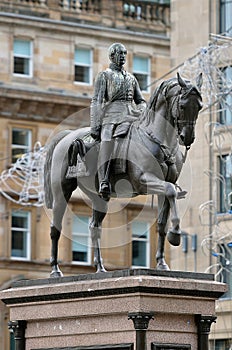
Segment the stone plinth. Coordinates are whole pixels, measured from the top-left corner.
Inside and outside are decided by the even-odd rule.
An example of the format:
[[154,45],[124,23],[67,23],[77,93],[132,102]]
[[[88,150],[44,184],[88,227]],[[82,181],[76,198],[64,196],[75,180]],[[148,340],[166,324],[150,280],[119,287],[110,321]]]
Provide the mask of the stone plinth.
[[[203,344],[207,339],[211,323],[215,318],[215,300],[221,296],[226,290],[225,284],[215,282],[212,274],[188,273],[169,271],[160,272],[155,270],[139,269],[131,269],[119,271],[50,279],[28,280],[15,283],[12,289],[0,292],[0,298],[10,309],[10,321],[20,321],[20,324],[11,323],[12,330],[23,328],[21,338],[25,338],[25,346],[22,339],[18,349],[86,349],[134,349],[138,350],[149,349],[189,349],[193,350],[206,349],[199,345],[199,341]],[[159,344],[166,344],[161,348]],[[168,344],[175,344],[172,348]]]

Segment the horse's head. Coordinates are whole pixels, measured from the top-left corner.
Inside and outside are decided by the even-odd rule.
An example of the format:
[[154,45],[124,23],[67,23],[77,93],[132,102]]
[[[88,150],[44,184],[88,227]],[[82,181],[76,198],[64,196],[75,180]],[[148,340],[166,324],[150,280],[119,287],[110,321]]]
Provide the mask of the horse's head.
[[179,73],[177,73],[177,80],[180,88],[177,100],[177,103],[172,106],[176,109],[173,114],[175,117],[175,123],[177,127],[180,143],[189,148],[194,141],[195,137],[195,126],[198,114],[202,107],[202,99],[200,91],[202,84],[202,73],[198,77],[196,86],[193,85],[183,80]]

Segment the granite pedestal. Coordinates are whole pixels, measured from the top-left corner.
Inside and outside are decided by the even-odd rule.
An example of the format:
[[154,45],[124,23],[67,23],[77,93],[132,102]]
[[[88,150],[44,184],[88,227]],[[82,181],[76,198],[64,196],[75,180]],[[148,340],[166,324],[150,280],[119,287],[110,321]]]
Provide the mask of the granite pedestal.
[[172,271],[160,271],[145,269],[130,269],[97,274],[90,274],[51,279],[27,280],[15,283],[12,289],[0,292],[0,298],[10,309],[10,326],[15,334],[17,350],[52,349],[71,349],[76,350],[99,349],[161,350],[165,349],[192,350],[208,350],[208,337],[211,323],[215,321],[215,302],[226,290],[226,285],[214,281],[214,276],[210,274],[176,272]]

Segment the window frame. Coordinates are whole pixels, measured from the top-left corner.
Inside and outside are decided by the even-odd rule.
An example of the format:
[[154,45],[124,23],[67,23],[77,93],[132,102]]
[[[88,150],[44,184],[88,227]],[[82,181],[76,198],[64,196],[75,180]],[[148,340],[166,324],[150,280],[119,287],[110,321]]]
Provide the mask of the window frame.
[[[31,227],[32,219],[32,215],[31,211],[27,210],[21,210],[16,208],[12,208],[11,210],[11,214],[10,218],[11,218],[10,228],[11,232],[10,251],[10,256],[11,260],[26,261],[30,261],[31,259],[32,252],[31,249],[32,249],[31,242],[32,232]],[[18,256],[13,256],[12,254],[13,248],[12,250],[12,245],[13,231],[22,232],[26,232],[26,257]],[[16,213],[27,213],[27,228],[21,228],[13,227],[12,224],[12,220],[14,211]]]
[[[140,87],[141,91],[145,93],[150,93],[150,89],[151,73],[151,60],[149,56],[140,55],[138,54],[134,54],[133,57],[133,74],[136,78],[139,84],[139,80],[138,80],[136,75],[138,74],[146,76],[147,78],[146,90],[144,90]],[[138,70],[134,69],[134,59],[136,58],[147,59],[148,63],[148,71],[146,72],[142,70]],[[140,84],[138,85],[140,86]]]
[[[230,6],[232,10],[232,7],[231,0],[220,0],[219,6],[220,6],[219,16],[219,20],[220,24],[219,25],[220,29],[220,33],[224,33],[229,29],[232,31],[231,27],[232,23],[231,16],[228,15],[228,18],[227,15],[227,7],[228,5],[228,10],[230,10]],[[227,20],[229,17],[231,22],[231,23],[227,23]],[[228,11],[228,14],[231,12],[229,11]],[[228,28],[226,28],[227,26],[228,24]],[[229,35],[229,33],[226,34]]]
[[[33,76],[33,42],[31,39],[19,38],[18,39],[17,37],[13,39],[13,67],[12,72],[13,70],[13,76],[18,77],[28,78],[32,78]],[[29,61],[29,74],[16,73],[14,72],[15,64],[14,59],[15,61],[15,57],[28,59]],[[30,46],[30,54],[29,56],[22,54],[18,54],[16,55],[14,51],[14,45],[15,41],[22,41],[29,42]]]
[[232,245],[229,245],[229,243],[223,243],[218,245],[218,250],[219,254],[218,255],[220,264],[223,269],[221,273],[220,274],[220,282],[225,283],[228,285],[228,291],[223,294],[220,298],[222,300],[232,300],[232,278],[231,271],[229,271],[226,267],[226,262],[230,260],[230,264],[227,266],[230,266],[232,262]]
[[[74,214],[72,220],[72,241],[71,250],[72,260],[72,264],[77,265],[79,265],[88,266],[92,264],[92,257],[91,238],[89,230],[88,229],[88,234],[80,232],[75,232],[74,229],[74,222],[75,218],[79,218],[77,219],[81,220],[81,218],[88,218],[88,224],[89,224],[91,219],[89,215],[78,215]],[[73,247],[74,239],[75,235],[77,237],[87,237],[87,261],[79,261],[73,260]]]
[[[93,52],[92,48],[77,46],[76,45],[74,52],[74,84],[78,84],[82,85],[91,86],[93,83]],[[79,81],[75,80],[75,70],[77,65],[82,67],[89,68],[89,82]],[[87,64],[77,62],[75,58],[76,54],[76,50],[77,52],[79,50],[84,50],[89,51],[90,55],[90,64],[86,63]]]
[[[131,226],[131,264],[132,268],[150,268],[150,256],[151,246],[150,237],[151,239],[150,223],[146,221],[138,220],[133,220]],[[133,262],[133,241],[144,242],[146,243],[146,260],[145,265],[134,265]],[[143,238],[139,237],[136,239],[133,238],[133,224],[136,223],[136,222],[145,224],[147,227],[147,231],[146,229],[147,234],[147,238]]]
[[[232,211],[232,183],[231,186],[231,190],[227,192],[227,186],[226,177],[227,169],[226,165],[227,161],[225,160],[226,156],[230,158],[231,170],[232,173],[232,155],[228,153],[217,157],[218,159],[218,167],[220,176],[225,179],[225,183],[224,181],[220,181],[218,187],[218,192],[219,190],[218,197],[218,214],[225,214]],[[224,195],[225,193],[227,199],[227,203],[224,202]],[[224,172],[223,168],[226,167]],[[229,202],[229,198],[230,196],[230,200]],[[230,177],[227,178],[230,179]]]
[[[232,110],[229,109],[230,102],[232,102],[232,99],[231,94],[228,94],[220,105],[220,109],[224,109],[219,111],[220,124],[231,126],[232,124]],[[223,80],[227,82],[226,83],[232,80],[232,65],[229,65],[220,69],[221,71],[222,78],[221,79],[223,84]],[[222,107],[225,105],[225,108]]]

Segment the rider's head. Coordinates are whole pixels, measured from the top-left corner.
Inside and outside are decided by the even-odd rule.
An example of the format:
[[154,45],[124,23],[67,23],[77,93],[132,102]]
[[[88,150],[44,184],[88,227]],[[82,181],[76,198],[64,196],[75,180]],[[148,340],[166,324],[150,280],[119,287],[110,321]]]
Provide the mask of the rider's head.
[[109,56],[110,61],[116,64],[121,67],[122,66],[125,64],[126,60],[127,51],[124,45],[120,43],[115,43],[111,45],[108,50]]

